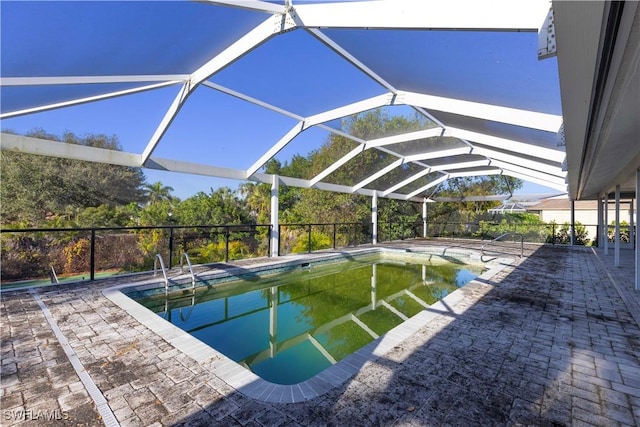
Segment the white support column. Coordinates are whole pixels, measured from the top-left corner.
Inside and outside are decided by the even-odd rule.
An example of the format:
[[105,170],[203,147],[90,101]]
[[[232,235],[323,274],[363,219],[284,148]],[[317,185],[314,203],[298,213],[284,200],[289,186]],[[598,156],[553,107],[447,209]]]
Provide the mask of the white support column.
[[630,244],[632,248],[634,248],[635,236],[635,231],[634,210],[634,199],[633,197],[630,201],[629,214],[629,244]]
[[374,191],[373,193],[371,209],[372,221],[372,244],[377,245],[378,235],[378,200],[377,191]]
[[570,245],[575,245],[575,201],[572,199],[570,202],[571,214],[570,235]]
[[614,266],[619,268],[620,264],[620,185],[616,185],[615,190],[615,228],[614,261]]
[[423,228],[423,237],[427,239],[427,199],[426,196],[423,200],[422,212]]
[[608,239],[608,225],[609,201],[609,197],[608,192],[605,196],[604,209],[604,234],[603,232],[604,238],[604,255],[608,255],[609,244]]
[[[635,236],[635,288],[636,291],[640,290],[640,233],[636,233]],[[640,200],[639,196],[640,192],[640,168],[636,172],[636,200]],[[640,203],[636,211],[640,210]]]
[[602,248],[604,244],[603,235],[604,237],[604,227],[603,223],[604,223],[603,203],[603,199],[598,198],[597,203],[598,208],[597,213],[597,229],[596,233],[598,244],[598,248]]
[[271,198],[271,223],[272,227],[271,234],[271,257],[278,257],[279,240],[280,237],[279,232],[279,177],[275,174],[272,179]]

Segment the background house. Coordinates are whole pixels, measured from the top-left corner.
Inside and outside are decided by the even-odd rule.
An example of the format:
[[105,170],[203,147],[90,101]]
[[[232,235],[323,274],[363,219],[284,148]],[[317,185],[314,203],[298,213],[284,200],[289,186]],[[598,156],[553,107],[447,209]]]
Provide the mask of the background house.
[[[559,224],[567,223],[571,223],[571,203],[569,199],[565,198],[558,198],[554,199],[547,199],[528,207],[528,212],[538,214],[542,221],[547,222],[555,222]],[[589,239],[595,240],[598,221],[597,204],[596,200],[574,201],[575,221],[580,223],[586,227]],[[620,206],[620,221],[629,224],[631,216],[631,200],[622,200]],[[609,199],[608,218],[608,223],[613,224],[615,220],[615,202]]]

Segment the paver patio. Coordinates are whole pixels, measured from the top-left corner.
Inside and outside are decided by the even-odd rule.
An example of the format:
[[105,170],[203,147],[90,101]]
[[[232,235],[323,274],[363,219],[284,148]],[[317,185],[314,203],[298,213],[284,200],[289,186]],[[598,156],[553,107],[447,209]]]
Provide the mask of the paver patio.
[[[215,361],[198,363],[105,298],[101,291],[117,282],[112,280],[7,292],[2,292],[2,386],[1,391],[2,425],[41,425],[48,416],[48,424],[96,426],[242,425],[249,426],[305,425],[370,426],[493,425],[640,426],[640,291],[633,290],[633,251],[622,251],[622,267],[612,267],[614,257],[586,247],[527,245],[524,258],[515,260],[489,281],[475,281],[458,291],[463,296],[419,331],[379,358],[365,362],[354,377],[319,396],[300,403],[270,403],[249,398],[214,375],[210,368]],[[482,242],[438,240],[395,244],[460,246],[478,250]],[[73,364],[84,369],[79,376]],[[126,281],[149,279],[141,276]]]

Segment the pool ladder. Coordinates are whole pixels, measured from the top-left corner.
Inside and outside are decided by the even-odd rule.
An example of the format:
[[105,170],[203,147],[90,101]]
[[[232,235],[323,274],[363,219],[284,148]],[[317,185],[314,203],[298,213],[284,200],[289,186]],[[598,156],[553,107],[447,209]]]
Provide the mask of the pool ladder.
[[154,260],[154,277],[157,273],[158,262],[159,262],[164,279],[165,287],[165,292],[168,292],[169,285],[169,281],[164,263],[161,255],[160,254],[156,254],[156,256]]
[[189,270],[191,277],[192,284],[192,288],[195,289],[195,277],[190,259],[187,253],[183,252],[181,256],[180,262],[181,272],[183,272],[183,268],[184,264],[183,265],[183,260],[186,260]]
[[[154,277],[157,273],[158,264],[159,264],[164,278],[165,288],[165,292],[168,292],[169,284],[169,280],[165,266],[161,254],[156,254],[154,262]],[[191,278],[192,289],[195,289],[195,277],[190,259],[187,253],[183,252],[181,256],[180,262],[181,272],[183,272],[184,265],[183,260],[186,260],[189,270]]]

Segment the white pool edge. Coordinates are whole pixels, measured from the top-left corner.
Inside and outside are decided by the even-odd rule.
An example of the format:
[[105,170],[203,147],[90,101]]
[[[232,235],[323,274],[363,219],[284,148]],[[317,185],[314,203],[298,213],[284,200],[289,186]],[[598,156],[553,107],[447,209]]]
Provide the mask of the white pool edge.
[[[297,384],[289,385],[274,384],[265,380],[226,356],[141,305],[122,293],[124,288],[138,287],[145,284],[124,284],[110,287],[102,291],[104,296],[184,354],[189,356],[234,389],[251,398],[262,401],[276,403],[293,403],[305,401],[318,396],[342,384],[355,375],[367,364],[383,356],[440,315],[462,314],[466,309],[452,311],[464,297],[466,290],[473,288],[483,294],[494,288],[487,281],[514,261],[507,258],[495,258],[483,265],[490,267],[486,272],[409,319],[360,349],[309,379]],[[405,249],[391,249],[382,247],[346,252],[350,254],[385,253],[446,256],[464,256],[481,263],[480,253],[471,250],[440,247]],[[332,258],[334,254],[327,257],[317,255],[313,257],[302,256],[263,263],[242,269],[245,272],[258,271],[270,266],[279,266],[294,265],[306,260],[319,260]],[[158,283],[157,278],[152,281]]]

